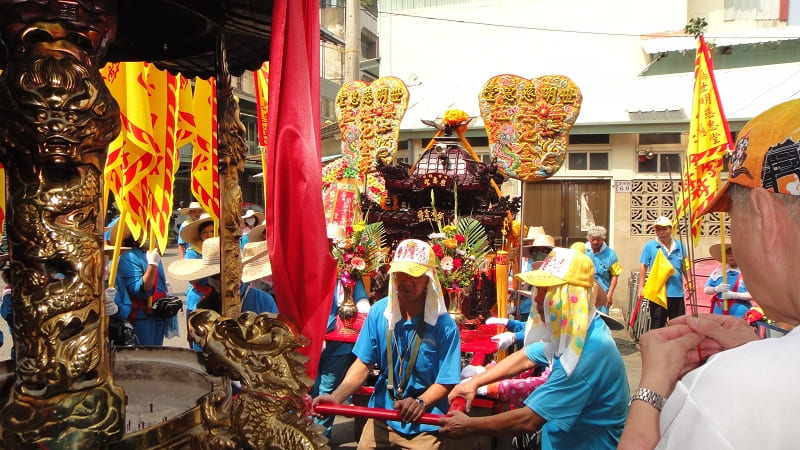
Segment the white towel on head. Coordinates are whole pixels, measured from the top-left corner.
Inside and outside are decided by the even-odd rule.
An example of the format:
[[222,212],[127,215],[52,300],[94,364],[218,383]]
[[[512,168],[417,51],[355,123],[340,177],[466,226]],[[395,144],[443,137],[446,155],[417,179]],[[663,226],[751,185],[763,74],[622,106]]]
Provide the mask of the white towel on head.
[[[447,310],[440,285],[431,268],[425,274],[428,278],[428,282],[424,314],[424,321],[431,326],[435,325],[440,315],[447,314]],[[394,287],[395,274],[391,274],[389,278],[388,293],[388,303],[384,315],[388,322],[388,329],[392,330],[397,322],[403,318],[400,309],[397,297],[397,292]]]

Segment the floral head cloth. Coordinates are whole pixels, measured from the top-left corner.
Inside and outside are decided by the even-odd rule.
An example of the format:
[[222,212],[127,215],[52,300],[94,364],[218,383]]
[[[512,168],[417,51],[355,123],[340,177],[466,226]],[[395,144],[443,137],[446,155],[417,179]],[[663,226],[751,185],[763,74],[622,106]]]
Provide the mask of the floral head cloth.
[[544,312],[544,322],[537,313],[532,313],[526,326],[526,343],[542,341],[549,345],[545,346],[548,358],[558,357],[568,376],[573,372],[579,361],[585,344],[587,331],[595,312],[594,299],[592,292],[593,284],[588,282],[593,276],[594,269],[591,260],[584,254],[571,249],[555,248],[541,268],[536,271],[519,274],[519,278],[541,288],[547,288],[543,304]]

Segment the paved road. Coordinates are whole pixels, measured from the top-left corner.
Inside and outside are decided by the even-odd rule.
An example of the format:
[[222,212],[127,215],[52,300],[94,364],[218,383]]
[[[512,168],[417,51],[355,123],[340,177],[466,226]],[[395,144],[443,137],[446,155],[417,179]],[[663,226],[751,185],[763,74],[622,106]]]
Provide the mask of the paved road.
[[[638,349],[626,331],[616,331],[612,333],[625,363],[629,383],[632,391],[637,386],[641,373],[641,359]],[[357,444],[354,438],[354,421],[348,418],[338,417],[334,425],[333,432],[330,444],[333,450],[356,448]],[[189,347],[186,337],[186,326],[185,311],[179,311],[180,335],[165,340],[165,345],[185,348]],[[6,321],[0,320],[0,329],[4,333],[6,341],[0,349],[0,360],[10,359],[11,337]],[[168,280],[170,284],[170,292],[183,298],[183,293],[187,286],[187,282],[171,279],[168,274]],[[177,247],[168,247],[162,260],[165,268],[173,261],[178,260]],[[621,308],[612,308],[610,315],[619,321],[624,322]],[[497,449],[511,449],[509,439],[504,439],[497,443]],[[460,450],[466,450],[467,446],[459,445]]]

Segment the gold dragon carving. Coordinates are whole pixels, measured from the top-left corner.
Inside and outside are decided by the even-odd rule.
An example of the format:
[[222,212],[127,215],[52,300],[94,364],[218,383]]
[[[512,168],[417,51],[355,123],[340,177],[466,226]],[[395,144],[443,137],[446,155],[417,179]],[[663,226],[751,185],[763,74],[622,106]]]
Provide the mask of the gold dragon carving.
[[233,318],[240,312],[240,298],[239,293],[242,271],[240,241],[242,234],[242,221],[241,216],[242,194],[239,178],[245,167],[245,158],[247,150],[246,139],[246,129],[239,116],[239,106],[233,94],[229,76],[220,77],[218,86],[220,111],[219,118],[220,126],[218,159],[219,163],[220,201],[221,210],[220,227],[222,290],[222,313]]
[[116,26],[102,2],[95,2],[91,11],[76,3],[66,10],[32,2],[0,1],[3,41],[9,52],[0,81],[0,158],[6,167],[9,193],[7,205],[14,325],[12,330],[16,351],[15,383],[9,401],[0,412],[0,448],[100,448],[121,438],[124,431],[124,391],[114,383],[106,343],[106,327],[101,298],[103,290],[103,244],[97,230],[101,204],[101,179],[107,145],[114,139],[120,130],[119,108],[105,86],[95,64],[100,59]]
[[242,313],[236,319],[223,317],[211,310],[199,310],[189,317],[189,338],[202,346],[208,372],[213,375],[226,376],[241,383],[241,391],[232,401],[226,401],[221,395],[206,397],[203,409],[206,430],[211,430],[208,434],[195,437],[195,448],[220,450],[242,448],[245,444],[256,449],[327,449],[326,439],[321,435],[323,428],[312,421],[307,412],[309,399],[306,393],[314,382],[305,372],[306,357],[295,350],[310,343],[306,338],[293,332],[286,323],[267,314]]

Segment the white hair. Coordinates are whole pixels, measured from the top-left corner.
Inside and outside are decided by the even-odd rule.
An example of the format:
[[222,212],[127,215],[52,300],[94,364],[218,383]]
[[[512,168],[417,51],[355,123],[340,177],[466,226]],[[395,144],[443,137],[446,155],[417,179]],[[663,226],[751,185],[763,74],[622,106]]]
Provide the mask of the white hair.
[[605,227],[597,225],[593,225],[588,228],[587,234],[587,238],[596,237],[600,237],[605,240],[607,236],[607,231]]

